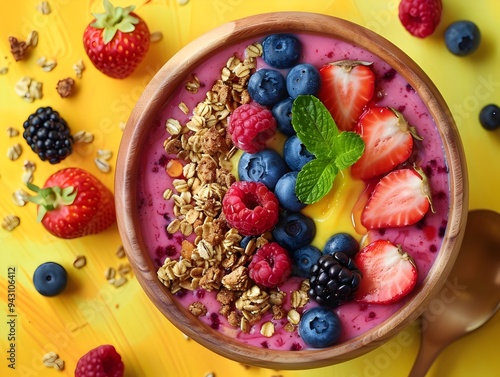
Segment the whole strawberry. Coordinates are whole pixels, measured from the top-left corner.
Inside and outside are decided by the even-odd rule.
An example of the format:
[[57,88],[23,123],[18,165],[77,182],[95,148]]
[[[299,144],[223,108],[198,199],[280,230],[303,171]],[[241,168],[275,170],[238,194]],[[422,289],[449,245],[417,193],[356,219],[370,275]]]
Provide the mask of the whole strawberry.
[[121,359],[121,357],[112,345],[103,345],[91,350],[80,358],[77,363],[74,376],[77,377],[123,377],[124,373],[124,365]]
[[137,14],[133,13],[135,6],[130,6],[125,8],[115,7],[107,0],[104,0],[105,13],[93,14],[95,20],[89,24],[85,30],[83,38],[85,51],[96,68],[108,76],[115,78],[121,79],[130,75],[144,58],[149,48],[150,42],[150,33],[146,24]]
[[28,187],[37,193],[36,197],[31,195],[28,200],[38,205],[38,219],[50,233],[59,238],[70,239],[98,233],[104,230],[114,223],[116,218],[114,199],[112,192],[95,177],[86,171],[79,168],[66,168],[58,171],[49,177],[42,189],[28,182]]

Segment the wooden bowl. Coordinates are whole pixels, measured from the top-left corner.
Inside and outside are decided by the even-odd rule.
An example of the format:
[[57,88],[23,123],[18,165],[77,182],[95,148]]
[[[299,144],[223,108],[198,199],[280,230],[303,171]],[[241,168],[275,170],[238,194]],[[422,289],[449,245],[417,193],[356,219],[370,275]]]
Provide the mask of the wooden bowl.
[[[378,347],[418,317],[444,283],[458,254],[465,226],[468,204],[467,174],[464,153],[456,126],[443,99],[431,81],[417,64],[390,42],[365,28],[344,20],[324,15],[294,12],[257,15],[225,24],[203,35],[179,51],[154,77],[144,91],[133,111],[125,129],[117,160],[115,191],[119,230],[129,259],[139,282],[156,307],[179,329],[188,336],[216,353],[245,364],[277,369],[300,369],[326,366],[354,358]],[[422,98],[436,123],[444,143],[444,152],[449,165],[450,201],[447,230],[436,260],[426,279],[416,293],[396,314],[363,335],[335,346],[323,349],[309,349],[298,351],[274,351],[245,345],[210,328],[176,303],[168,289],[159,281],[154,263],[146,250],[139,223],[137,198],[138,174],[140,170],[140,157],[147,149],[145,142],[152,125],[158,121],[157,116],[176,88],[184,83],[184,79],[209,55],[231,44],[268,34],[280,32],[303,32],[323,34],[352,43],[379,57],[400,73]]]

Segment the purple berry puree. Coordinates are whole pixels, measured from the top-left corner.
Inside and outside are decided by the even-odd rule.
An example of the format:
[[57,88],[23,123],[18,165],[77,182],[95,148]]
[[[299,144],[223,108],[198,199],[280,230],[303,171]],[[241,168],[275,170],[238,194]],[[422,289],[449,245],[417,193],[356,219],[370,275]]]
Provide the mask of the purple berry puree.
[[[401,111],[410,124],[414,126],[423,140],[417,142],[417,152],[411,158],[423,168],[429,179],[435,213],[429,212],[417,225],[396,229],[383,229],[369,232],[369,241],[381,238],[400,244],[415,260],[419,275],[417,288],[426,277],[434,262],[440,248],[447,224],[447,215],[449,208],[449,190],[447,162],[444,155],[441,137],[426,107],[412,87],[391,67],[372,54],[344,42],[320,36],[298,34],[304,47],[301,61],[313,64],[318,68],[329,62],[347,59],[370,61],[374,63],[372,67],[377,77],[375,105],[390,106]],[[240,56],[253,40],[229,47],[204,61],[194,72],[204,86],[194,95],[181,87],[175,92],[151,129],[142,158],[142,167],[138,183],[138,210],[140,214],[141,229],[147,250],[158,268],[166,257],[179,258],[182,236],[178,233],[171,235],[167,233],[166,228],[172,218],[172,203],[163,198],[164,191],[172,186],[172,179],[166,173],[164,167],[167,160],[174,156],[166,156],[163,143],[167,136],[165,129],[166,119],[173,118],[184,124],[189,120],[189,115],[184,114],[177,106],[183,101],[190,110],[204,98],[206,90],[210,88],[228,59],[235,52]],[[219,314],[220,305],[216,300],[216,292],[185,291],[176,296],[181,304],[187,306],[196,301],[202,301],[207,309],[207,314],[199,318],[209,326],[241,341],[262,348],[285,350],[299,350],[307,347],[299,336],[297,331],[289,332],[284,329],[288,319],[274,320],[269,312],[262,319],[248,334],[230,326],[225,317]],[[342,321],[343,329],[340,342],[359,336],[386,320],[403,306],[408,297],[399,303],[387,305],[372,305],[353,302],[343,304],[335,310]],[[290,310],[290,292],[300,287],[301,279],[293,276],[279,288],[287,293],[284,309]],[[275,334],[267,339],[260,334],[260,324],[271,320],[275,323]],[[312,307],[316,303],[310,302],[306,307]],[[263,66],[262,59],[258,59],[259,66]]]

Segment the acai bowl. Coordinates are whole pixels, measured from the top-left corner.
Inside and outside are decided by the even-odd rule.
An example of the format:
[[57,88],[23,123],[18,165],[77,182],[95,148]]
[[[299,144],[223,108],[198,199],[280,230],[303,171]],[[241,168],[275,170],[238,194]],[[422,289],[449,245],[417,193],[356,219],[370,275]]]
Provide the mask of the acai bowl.
[[460,248],[467,210],[467,178],[464,154],[456,127],[441,95],[423,71],[404,53],[382,37],[347,21],[319,14],[287,12],[253,16],[221,26],[190,43],[165,64],[146,87],[125,128],[117,162],[115,191],[119,229],[126,251],[141,286],[159,310],[187,336],[219,354],[245,364],[278,369],[300,369],[324,366],[352,359],[381,345],[420,315],[429,301],[444,283]]

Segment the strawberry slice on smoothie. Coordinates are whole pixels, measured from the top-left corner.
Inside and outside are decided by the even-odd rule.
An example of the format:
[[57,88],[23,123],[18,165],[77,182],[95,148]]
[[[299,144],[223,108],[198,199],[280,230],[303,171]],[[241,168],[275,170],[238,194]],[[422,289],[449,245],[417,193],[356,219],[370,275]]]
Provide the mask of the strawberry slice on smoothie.
[[411,156],[414,144],[414,139],[421,140],[413,126],[410,126],[402,114],[394,109],[385,107],[371,107],[364,112],[360,118],[355,128],[355,132],[359,133],[365,144],[365,150],[363,155],[352,167],[351,173],[354,177],[365,180],[379,176],[392,170],[398,165],[404,162]]
[[430,188],[427,177],[421,169],[409,168],[405,168],[392,171],[381,179],[376,185],[361,215],[361,222],[368,229],[377,229],[389,227],[401,227],[414,224],[423,218],[430,208],[432,211],[431,194]]
[[413,289],[417,282],[418,273],[414,262],[410,255],[403,251],[400,245],[395,245],[387,240],[376,240],[364,247],[355,257],[355,262],[361,272],[363,277],[359,288],[355,295],[355,301],[380,304],[385,304],[397,302],[409,293]]
[[322,83],[318,93],[318,97],[328,109],[336,123],[338,128],[343,131],[349,131],[353,130],[364,109],[372,98],[374,93],[375,85],[375,75],[370,66],[373,63],[351,60],[343,60],[324,65],[320,70],[320,74]]

